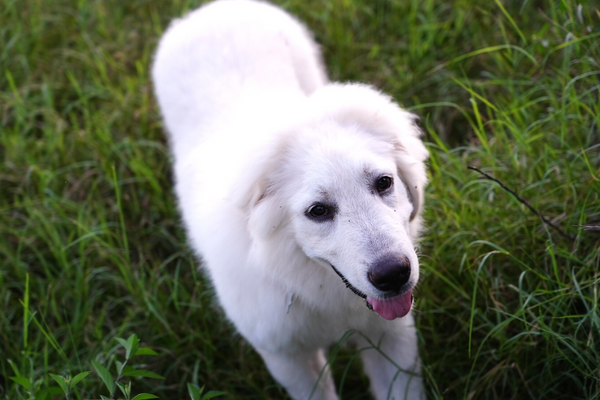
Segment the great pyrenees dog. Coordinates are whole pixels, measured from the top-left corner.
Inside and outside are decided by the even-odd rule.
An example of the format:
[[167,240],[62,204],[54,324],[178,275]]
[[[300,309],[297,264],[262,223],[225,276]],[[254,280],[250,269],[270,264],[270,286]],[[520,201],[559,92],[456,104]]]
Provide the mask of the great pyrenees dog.
[[350,340],[358,347],[375,399],[424,399],[414,319],[411,314],[413,291],[419,279],[419,264],[415,247],[420,228],[426,175],[424,162],[428,155],[413,116],[373,87],[361,84],[328,82],[319,50],[306,28],[286,12],[268,3],[251,0],[220,0],[201,7],[172,23],[160,41],[152,70],[155,90],[174,158],[175,192],[192,247],[197,251],[228,319],[261,356],[272,375],[294,399],[338,399],[327,363],[326,350],[351,330]]

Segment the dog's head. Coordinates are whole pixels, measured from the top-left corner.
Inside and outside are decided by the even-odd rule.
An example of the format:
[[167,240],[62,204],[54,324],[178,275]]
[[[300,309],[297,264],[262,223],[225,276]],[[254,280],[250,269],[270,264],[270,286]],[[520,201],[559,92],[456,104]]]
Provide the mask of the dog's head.
[[406,315],[412,306],[412,290],[419,278],[418,260],[414,247],[421,225],[421,214],[426,177],[424,162],[429,154],[419,138],[420,133],[414,122],[414,116],[398,107],[386,96],[365,85],[329,85],[317,91],[310,99],[309,120],[283,136],[276,151],[265,165],[263,173],[247,198],[250,215],[248,230],[257,242],[284,236],[292,238],[293,246],[299,246],[305,255],[337,273],[348,287],[361,297],[382,317],[392,319]]

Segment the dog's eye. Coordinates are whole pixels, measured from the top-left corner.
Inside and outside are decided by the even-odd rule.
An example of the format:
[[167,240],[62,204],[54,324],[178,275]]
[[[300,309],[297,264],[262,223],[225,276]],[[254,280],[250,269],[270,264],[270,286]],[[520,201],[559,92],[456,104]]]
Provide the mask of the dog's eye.
[[316,204],[314,205],[308,209],[307,213],[311,218],[316,219],[328,219],[333,216],[332,215],[332,210],[328,207],[322,204]]
[[391,187],[393,183],[393,179],[390,177],[386,176],[382,176],[377,180],[376,184],[376,188],[380,193],[385,191]]

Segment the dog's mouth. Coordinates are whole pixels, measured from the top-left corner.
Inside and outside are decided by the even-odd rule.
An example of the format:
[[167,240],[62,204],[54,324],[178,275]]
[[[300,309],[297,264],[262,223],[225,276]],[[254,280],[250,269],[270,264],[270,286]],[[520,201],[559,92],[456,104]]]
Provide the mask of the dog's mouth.
[[414,300],[411,289],[405,293],[386,299],[375,299],[367,296],[366,301],[370,308],[386,320],[393,320],[397,318],[401,318],[407,315],[411,309]]
[[331,263],[329,263],[333,270],[341,279],[348,289],[358,296],[364,299],[368,308],[387,320],[393,320],[397,318],[401,318],[407,315],[411,309],[414,299],[412,293],[412,289],[403,294],[400,294],[390,298],[384,299],[376,299],[366,295],[361,291],[353,286]]

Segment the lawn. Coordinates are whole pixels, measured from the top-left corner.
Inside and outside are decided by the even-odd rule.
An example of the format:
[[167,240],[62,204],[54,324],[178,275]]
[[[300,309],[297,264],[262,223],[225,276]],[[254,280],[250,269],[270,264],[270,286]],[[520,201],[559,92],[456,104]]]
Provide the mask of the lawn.
[[[478,0],[281,0],[276,2],[299,17],[315,32],[333,80],[369,82],[390,94],[402,105],[419,115],[430,154],[425,216],[427,228],[420,247],[422,278],[415,296],[424,379],[430,399],[599,399],[600,391],[600,5],[594,2]],[[196,268],[201,264],[187,245],[172,190],[169,153],[148,74],[158,38],[171,21],[201,3],[187,0],[0,0],[0,399],[65,399],[57,381],[91,370],[70,391],[70,399],[110,397],[110,382],[118,376],[128,399],[144,392],[166,399],[188,399],[188,383],[224,392],[227,399],[286,399],[286,394],[268,374],[257,354],[232,328],[215,302],[209,283]],[[352,349],[334,346],[331,361],[342,399],[369,399],[368,384]],[[510,191],[467,166],[475,167],[499,180]],[[519,197],[554,225],[546,224]]]

